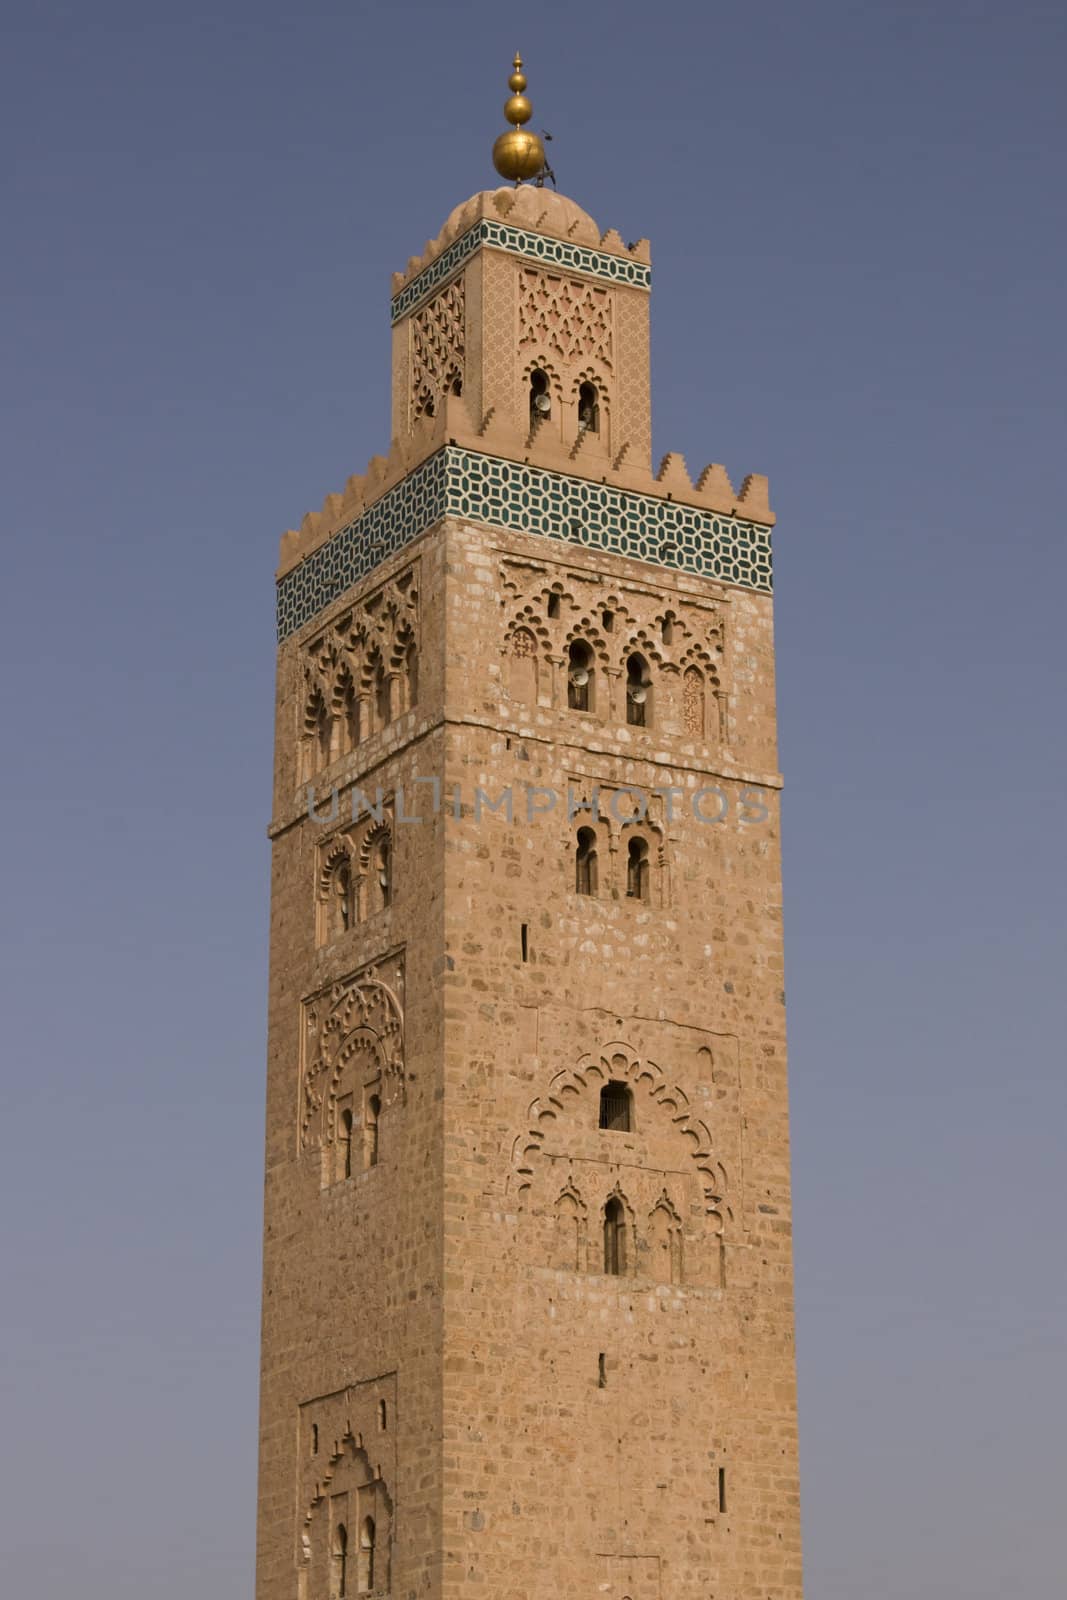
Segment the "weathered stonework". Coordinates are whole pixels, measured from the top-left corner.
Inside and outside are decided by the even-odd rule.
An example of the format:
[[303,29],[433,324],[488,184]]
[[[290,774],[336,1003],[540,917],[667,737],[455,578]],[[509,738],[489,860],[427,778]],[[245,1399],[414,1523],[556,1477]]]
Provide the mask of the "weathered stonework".
[[[447,500],[391,545],[368,546],[362,575],[336,592],[305,587],[306,616],[292,612],[279,647],[274,802],[258,1574],[256,1600],[323,1600],[363,1592],[409,1600],[801,1600],[772,600],[766,588],[542,531]],[[282,585],[391,488],[447,447],[473,390],[499,410],[493,458],[520,465],[539,448],[528,425],[529,351],[520,343],[517,274],[559,269],[476,247],[462,258],[464,388],[435,419],[283,546]],[[592,304],[611,429],[647,427],[647,328],[621,298],[646,291],[617,285],[557,302],[569,316]],[[744,516],[724,474],[693,484],[669,457],[658,481],[615,464],[617,436],[596,480],[657,502],[707,514]],[[567,201],[526,190],[521,227],[635,260]],[[494,203],[488,195],[468,203],[395,289],[416,285]],[[576,412],[566,410],[537,470],[561,473],[579,439]],[[407,358],[394,362],[394,416],[406,430],[415,394]],[[755,481],[748,523],[770,538],[764,479]],[[610,384],[645,363],[631,394]]]

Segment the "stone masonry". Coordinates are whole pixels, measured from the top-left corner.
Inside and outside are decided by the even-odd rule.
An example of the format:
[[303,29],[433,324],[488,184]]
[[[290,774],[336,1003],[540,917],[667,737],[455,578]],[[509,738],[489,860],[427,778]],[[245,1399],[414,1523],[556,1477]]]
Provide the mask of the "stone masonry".
[[[274,796],[257,1600],[336,1600],[357,1594],[439,1600],[801,1600],[801,1587],[772,602],[766,589],[684,568],[671,527],[684,512],[696,539],[764,540],[773,521],[761,477],[735,492],[720,466],[691,481],[678,456],[651,473],[647,245],[628,247],[565,198],[532,188],[475,195],[394,282],[393,449],[283,541],[279,583],[301,584],[301,610],[279,645]],[[645,519],[621,546],[590,521],[554,537],[524,530],[519,473],[506,520],[464,513],[461,483],[443,515],[403,494],[446,446],[550,474],[571,507],[623,490]],[[329,566],[345,532],[399,488],[398,510],[347,589]]]

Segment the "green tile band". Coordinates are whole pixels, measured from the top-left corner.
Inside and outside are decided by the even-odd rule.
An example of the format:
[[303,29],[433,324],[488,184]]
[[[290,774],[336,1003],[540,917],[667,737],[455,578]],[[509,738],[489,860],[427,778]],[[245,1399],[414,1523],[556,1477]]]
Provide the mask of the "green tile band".
[[643,289],[650,289],[651,269],[647,264],[482,218],[412,279],[392,300],[391,319],[394,323],[422,303],[462,265],[479,246],[487,244],[560,268]]
[[542,536],[767,593],[772,589],[771,532],[768,526],[447,445],[410,474],[279,581],[277,595],[278,636],[281,641],[307,623],[390,556],[448,515],[484,525]]

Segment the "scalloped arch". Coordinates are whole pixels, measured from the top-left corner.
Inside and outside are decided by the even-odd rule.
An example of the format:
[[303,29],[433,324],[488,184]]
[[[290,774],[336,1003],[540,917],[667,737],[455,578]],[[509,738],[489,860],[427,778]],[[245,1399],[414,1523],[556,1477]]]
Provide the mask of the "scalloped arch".
[[730,1215],[725,1199],[727,1183],[724,1167],[714,1157],[710,1132],[705,1123],[691,1113],[687,1095],[678,1084],[671,1084],[660,1065],[639,1055],[627,1041],[617,1040],[604,1044],[598,1051],[584,1054],[575,1065],[554,1074],[544,1095],[534,1099],[529,1106],[529,1128],[513,1142],[512,1159],[521,1197],[533,1177],[533,1162],[543,1153],[547,1129],[572,1110],[592,1087],[598,1090],[610,1080],[623,1079],[633,1090],[642,1089],[670,1122],[685,1145],[701,1186],[708,1213]]
[[305,1073],[301,1125],[301,1147],[306,1150],[315,1144],[314,1129],[317,1120],[320,1140],[328,1142],[332,1135],[337,1088],[344,1066],[359,1053],[373,1053],[381,1071],[383,1086],[390,1085],[394,1096],[404,1095],[403,1011],[396,993],[379,978],[351,985],[337,984],[332,992],[330,1008],[323,1025],[318,1048]]

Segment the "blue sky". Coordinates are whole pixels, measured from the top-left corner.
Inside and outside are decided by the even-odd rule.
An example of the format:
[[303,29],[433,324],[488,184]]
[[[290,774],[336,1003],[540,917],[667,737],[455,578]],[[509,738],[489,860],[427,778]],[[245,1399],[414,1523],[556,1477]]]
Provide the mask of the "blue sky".
[[5,180],[2,292],[4,567],[0,637],[5,715],[3,986],[7,1112],[0,1127],[5,1368],[0,1544],[4,1592],[96,1600],[250,1595],[253,1541],[274,570],[279,534],[388,444],[388,280],[471,192],[496,184],[489,162],[511,53],[520,46],[562,189],[624,237],[653,239],[654,450],[771,474],[776,551],[806,1568],[811,1600],[1044,1600],[1065,1588],[1061,1503],[1064,1378],[1063,660],[1065,12],[1038,3],[552,4],[508,16],[496,6],[55,3],[11,3],[0,84]]

